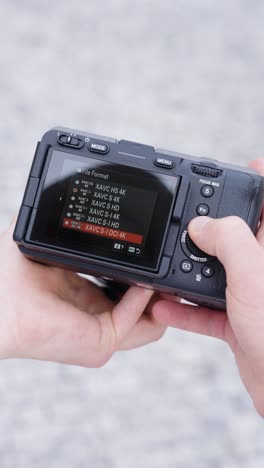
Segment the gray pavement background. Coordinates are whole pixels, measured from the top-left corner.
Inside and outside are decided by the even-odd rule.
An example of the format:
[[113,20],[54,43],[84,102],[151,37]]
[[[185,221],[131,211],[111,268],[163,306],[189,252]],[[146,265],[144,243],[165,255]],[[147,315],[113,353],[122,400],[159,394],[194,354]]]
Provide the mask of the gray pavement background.
[[[19,207],[36,141],[45,130],[55,125],[63,125],[120,138],[125,138],[197,155],[205,155],[229,161],[245,163],[252,157],[260,157],[264,151],[264,102],[263,95],[264,61],[264,3],[260,0],[228,0],[146,1],[66,1],[1,0],[0,5],[0,149],[0,181],[2,189],[0,228],[4,228]],[[8,361],[0,362],[0,468],[107,468],[221,468],[262,468],[264,461],[264,428],[240,382],[232,355],[222,343],[206,338],[171,330],[160,342],[133,352],[116,355],[104,369],[88,370],[47,363]]]

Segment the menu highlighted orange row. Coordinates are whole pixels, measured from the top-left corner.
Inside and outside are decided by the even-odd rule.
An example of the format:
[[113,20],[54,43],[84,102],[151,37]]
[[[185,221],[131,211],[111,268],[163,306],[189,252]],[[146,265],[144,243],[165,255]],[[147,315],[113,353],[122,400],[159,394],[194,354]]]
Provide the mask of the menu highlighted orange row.
[[109,238],[121,240],[127,242],[141,245],[143,241],[143,236],[136,234],[114,229],[106,227],[84,222],[73,220],[68,218],[64,218],[63,223],[63,227],[68,229],[72,229],[74,230]]

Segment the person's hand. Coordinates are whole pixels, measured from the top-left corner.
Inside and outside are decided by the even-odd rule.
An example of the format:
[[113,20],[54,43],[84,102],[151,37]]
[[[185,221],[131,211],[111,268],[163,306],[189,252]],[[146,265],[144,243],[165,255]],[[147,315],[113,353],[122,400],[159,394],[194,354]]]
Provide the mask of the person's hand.
[[115,351],[137,347],[159,339],[167,327],[156,322],[151,314],[152,291],[137,287],[131,287],[117,305],[109,300],[100,288],[74,273],[65,271],[35,263],[25,258],[19,251],[12,239],[13,226],[0,237],[0,256],[1,260],[0,281],[1,320],[0,333],[0,358],[28,358],[53,361],[89,367],[98,367],[106,363]]
[[[258,230],[256,239],[244,221],[237,217],[230,217],[214,220],[207,217],[194,218],[189,226],[189,233],[195,243],[203,250],[219,259],[225,267],[227,278],[226,298],[227,302],[227,314],[217,311],[195,306],[182,304],[176,301],[162,300],[153,305],[153,316],[162,324],[219,338],[226,341],[234,353],[241,377],[259,413],[264,417],[264,210],[263,210],[261,223]],[[264,160],[253,161],[250,165],[264,175]]]

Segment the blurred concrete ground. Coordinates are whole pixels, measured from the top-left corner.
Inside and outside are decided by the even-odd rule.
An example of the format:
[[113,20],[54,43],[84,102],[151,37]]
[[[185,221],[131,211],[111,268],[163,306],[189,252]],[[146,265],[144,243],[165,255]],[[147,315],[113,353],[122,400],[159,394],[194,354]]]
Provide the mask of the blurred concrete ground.
[[[2,0],[0,4],[1,29],[0,118],[0,181],[2,189],[0,228],[4,228],[17,210],[21,200],[36,141],[45,130],[57,124],[120,138],[135,140],[178,151],[243,163],[264,153],[264,101],[263,97],[264,63],[264,3],[260,0],[236,0],[140,1],[102,0],[98,2],[64,1]],[[0,363],[0,468],[136,468],[235,468],[263,468],[263,426],[240,382],[232,355],[223,344],[213,340],[170,330],[162,341],[145,349],[118,355],[102,370],[88,370],[45,363],[18,361],[8,361]]]

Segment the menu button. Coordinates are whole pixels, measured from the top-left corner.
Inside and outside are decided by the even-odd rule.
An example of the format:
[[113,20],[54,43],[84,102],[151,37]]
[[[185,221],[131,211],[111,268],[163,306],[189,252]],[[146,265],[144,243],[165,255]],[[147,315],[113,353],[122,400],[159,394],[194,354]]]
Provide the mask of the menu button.
[[154,162],[155,165],[161,167],[163,167],[169,169],[173,168],[175,165],[175,161],[169,158],[157,157]]

